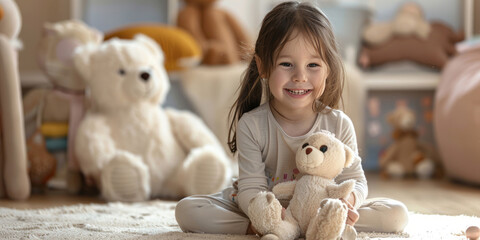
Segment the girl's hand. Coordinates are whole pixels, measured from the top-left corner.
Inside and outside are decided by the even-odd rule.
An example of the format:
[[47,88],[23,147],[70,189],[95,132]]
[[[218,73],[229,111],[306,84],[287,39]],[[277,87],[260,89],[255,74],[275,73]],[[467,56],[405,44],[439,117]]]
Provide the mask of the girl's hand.
[[358,211],[354,208],[352,204],[344,199],[339,199],[344,203],[345,203],[348,209],[347,219],[346,220],[346,224],[349,225],[353,226],[358,220],[359,219],[359,215]]
[[283,221],[285,218],[286,209],[282,207],[281,218]]

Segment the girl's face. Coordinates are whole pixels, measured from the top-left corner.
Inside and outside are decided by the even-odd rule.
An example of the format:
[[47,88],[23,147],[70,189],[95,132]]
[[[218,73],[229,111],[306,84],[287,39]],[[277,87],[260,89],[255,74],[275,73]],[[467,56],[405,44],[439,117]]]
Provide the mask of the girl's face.
[[271,94],[273,95],[272,103],[277,110],[290,111],[303,109],[312,111],[312,103],[323,94],[325,88],[325,84],[328,73],[328,67],[312,44],[300,33],[294,31],[292,34],[293,38],[288,41],[280,52],[270,75],[268,82]]

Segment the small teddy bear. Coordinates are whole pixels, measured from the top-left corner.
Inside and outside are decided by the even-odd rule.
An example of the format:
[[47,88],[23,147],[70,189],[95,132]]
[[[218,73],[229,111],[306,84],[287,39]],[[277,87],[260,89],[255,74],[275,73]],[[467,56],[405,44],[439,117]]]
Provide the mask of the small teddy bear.
[[[259,233],[263,235],[262,240],[285,239],[291,240],[303,235],[308,239],[337,239],[341,237],[345,240],[356,238],[356,231],[351,225],[345,225],[348,211],[345,204],[341,202],[340,198],[345,198],[352,192],[356,180],[349,180],[337,185],[333,179],[345,168],[352,164],[354,157],[354,153],[350,148],[334,137],[332,133],[326,132],[319,132],[308,137],[297,151],[295,161],[301,176],[298,180],[277,184],[273,189],[273,193],[269,192],[259,192],[250,202],[248,212],[252,224]],[[281,217],[282,207],[278,199],[291,199],[286,211],[284,221]]]
[[387,120],[393,128],[393,132],[392,136],[394,141],[387,149],[383,155],[379,159],[379,164],[383,177],[401,178],[408,175],[415,175],[422,179],[426,179],[432,177],[436,171],[437,165],[432,158],[433,150],[432,150],[418,140],[418,134],[415,128],[415,115],[412,110],[405,106],[400,106],[392,112],[387,115]]
[[200,119],[191,113],[172,109],[161,108],[170,86],[168,77],[163,64],[164,58],[163,52],[155,41],[144,35],[138,35],[132,40],[111,39],[98,46],[82,46],[75,52],[74,61],[77,71],[82,74],[90,94],[91,105],[78,129],[75,145],[75,151],[82,171],[90,181],[95,183],[100,187],[103,197],[109,201],[124,201],[128,202],[148,200],[153,197],[178,198],[195,194],[209,194],[220,190],[226,185],[231,173],[230,160],[213,134]]

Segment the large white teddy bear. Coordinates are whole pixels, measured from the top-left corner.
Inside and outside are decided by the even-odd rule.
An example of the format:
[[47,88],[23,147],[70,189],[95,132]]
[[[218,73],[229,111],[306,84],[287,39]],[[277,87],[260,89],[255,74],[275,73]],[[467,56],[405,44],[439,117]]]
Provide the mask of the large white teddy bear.
[[[305,236],[307,240],[313,239],[320,240],[332,240],[339,239],[348,240],[356,238],[356,232],[353,227],[345,224],[348,211],[346,205],[338,199],[345,198],[352,192],[356,180],[348,180],[338,185],[334,182],[334,178],[346,167],[350,166],[353,160],[354,154],[350,148],[334,137],[332,133],[326,132],[319,132],[308,137],[297,151],[296,156],[296,164],[301,176],[298,180],[277,184],[271,192],[259,192],[250,202],[248,212],[251,221],[256,230],[263,235],[262,240],[271,239],[293,240],[300,236]],[[289,204],[286,210],[284,221],[281,217],[282,207],[277,199],[290,200]]]
[[97,183],[104,198],[109,201],[143,201],[153,197],[176,198],[196,194],[207,194],[216,192],[225,187],[231,176],[230,160],[215,137],[199,118],[190,113],[171,109],[165,110],[159,106],[163,103],[170,86],[168,78],[163,65],[164,57],[162,50],[153,40],[143,35],[138,35],[132,40],[113,39],[96,46],[81,47],[75,52],[74,63],[86,82],[91,106],[79,127],[75,143],[75,152],[78,158],[80,168],[86,177]]

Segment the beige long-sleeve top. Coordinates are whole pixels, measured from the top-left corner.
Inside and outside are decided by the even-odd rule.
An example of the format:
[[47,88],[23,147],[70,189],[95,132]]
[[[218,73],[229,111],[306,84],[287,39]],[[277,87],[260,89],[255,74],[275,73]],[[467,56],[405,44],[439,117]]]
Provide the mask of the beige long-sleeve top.
[[338,184],[349,179],[355,179],[357,182],[353,193],[356,199],[355,207],[358,208],[366,198],[368,193],[367,183],[358,153],[356,138],[353,124],[349,117],[341,111],[333,109],[329,112],[318,113],[317,119],[309,132],[302,136],[292,137],[286,134],[275,119],[267,102],[253,110],[244,114],[238,122],[237,133],[238,158],[239,162],[238,197],[238,202],[240,207],[244,213],[248,214],[248,206],[251,199],[260,191],[271,191],[274,185],[278,183],[295,179],[298,172],[295,165],[295,154],[301,143],[309,136],[313,133],[322,130],[326,130],[334,133],[336,137],[351,148],[356,154],[354,162],[349,168],[344,169],[342,173],[334,179]]

